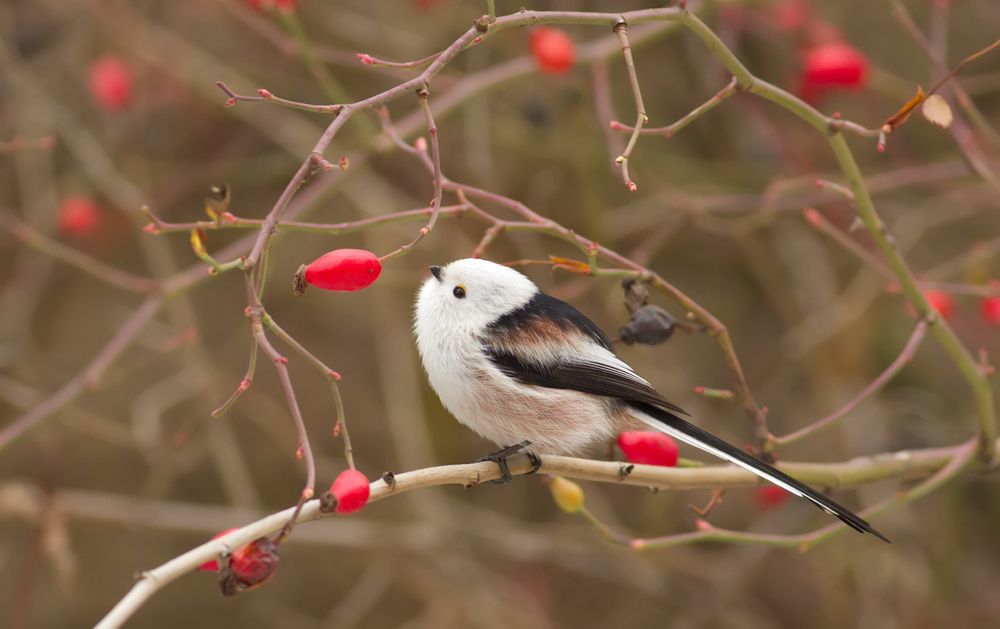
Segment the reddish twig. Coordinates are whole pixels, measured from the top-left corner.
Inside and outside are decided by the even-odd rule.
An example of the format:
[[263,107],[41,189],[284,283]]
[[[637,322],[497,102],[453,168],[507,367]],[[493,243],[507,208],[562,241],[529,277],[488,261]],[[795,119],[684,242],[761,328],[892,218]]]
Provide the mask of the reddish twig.
[[627,22],[624,17],[614,25],[614,32],[618,37],[622,50],[637,112],[636,122],[630,138],[623,152],[616,158],[615,163],[620,166],[624,183],[628,191],[636,191],[637,187],[629,172],[629,158],[637,142],[643,127],[649,120],[645,110],[627,31]]
[[890,382],[900,370],[908,364],[925,338],[929,325],[928,320],[919,321],[910,337],[897,357],[888,367],[866,386],[853,398],[832,413],[793,432],[779,437],[772,437],[772,442],[779,447],[799,440],[815,432],[832,424],[853,412],[859,405]]
[[227,108],[233,106],[239,101],[254,102],[267,101],[285,107],[318,113],[337,114],[341,110],[341,105],[321,105],[305,103],[286,99],[273,95],[270,91],[263,88],[257,89],[257,96],[242,95],[237,93],[231,89],[222,81],[217,81],[215,85],[229,97],[226,103]]
[[[652,135],[670,138],[684,128],[703,115],[707,113],[740,90],[739,84],[734,77],[727,85],[705,102],[672,124],[664,127],[648,128],[639,128],[638,133],[642,135]],[[610,129],[626,133],[636,133],[636,127],[625,125],[616,120],[611,120]]]

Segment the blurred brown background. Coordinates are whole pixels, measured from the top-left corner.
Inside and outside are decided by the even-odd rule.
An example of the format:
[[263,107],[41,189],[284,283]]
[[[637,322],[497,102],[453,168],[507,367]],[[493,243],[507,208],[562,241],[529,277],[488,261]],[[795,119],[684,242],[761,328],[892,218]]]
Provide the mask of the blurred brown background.
[[[284,549],[278,578],[259,590],[223,600],[211,574],[190,574],[160,592],[134,617],[133,626],[470,627],[901,627],[982,626],[1000,623],[1000,502],[995,475],[969,475],[875,522],[895,543],[844,534],[807,553],[713,544],[639,553],[604,543],[584,521],[558,512],[539,478],[519,478],[512,485],[425,490],[381,502],[356,515],[303,525]],[[800,209],[812,204],[844,230],[854,213],[841,198],[812,186],[816,177],[842,181],[823,138],[787,112],[748,95],[733,98],[671,139],[642,137],[631,162],[639,192],[627,193],[612,163],[624,137],[608,134],[606,114],[631,123],[635,109],[619,53],[555,77],[537,73],[527,55],[528,32],[514,28],[459,56],[432,84],[431,104],[439,108],[449,90],[506,63],[510,79],[470,95],[438,116],[444,172],[452,179],[501,193],[656,270],[728,324],[758,402],[768,407],[772,431],[786,433],[841,406],[893,360],[913,329],[913,318],[882,277],[803,221]],[[299,1],[295,13],[334,82],[321,87],[280,16],[239,1],[9,0],[0,7],[0,141],[55,136],[55,147],[0,152],[0,205],[35,229],[118,268],[145,277],[165,276],[196,263],[185,234],[142,234],[142,203],[169,221],[203,220],[203,198],[214,184],[229,183],[237,216],[263,218],[326,124],[326,116],[253,102],[226,109],[217,79],[246,94],[262,86],[285,98],[322,103],[331,88],[356,101],[413,75],[358,64],[356,51],[394,60],[416,59],[446,47],[485,11],[485,3],[459,0]],[[272,368],[262,357],[253,386],[222,420],[208,416],[243,377],[249,346],[240,273],[228,273],[171,299],[99,382],[0,452],[0,624],[12,627],[87,626],[125,594],[137,572],[160,564],[213,535],[293,504],[303,481],[291,421]],[[410,334],[411,301],[427,265],[469,255],[483,229],[475,220],[445,221],[412,253],[387,265],[380,281],[365,292],[290,294],[289,279],[298,265],[338,246],[388,252],[414,236],[415,223],[337,237],[280,232],[275,240],[266,307],[284,328],[345,377],[341,383],[359,468],[369,475],[472,460],[493,448],[449,417],[424,382]],[[914,117],[878,155],[871,139],[849,138],[886,222],[915,271],[935,280],[980,286],[997,277],[998,191],[968,166],[953,134]],[[0,426],[10,423],[76,377],[137,307],[141,299],[23,244],[4,229],[0,242]],[[968,387],[938,344],[930,338],[896,379],[839,425],[780,451],[785,460],[838,461],[865,454],[957,443],[971,437],[976,425]],[[829,93],[818,106],[873,127],[939,75],[885,3],[810,1],[811,22],[838,32],[872,62],[864,89]],[[432,190],[424,167],[400,151],[373,150],[379,121],[356,115],[329,149],[328,160],[351,154],[352,169],[321,176],[304,191],[309,221],[338,222],[426,205]],[[679,333],[663,346],[621,348],[622,356],[710,429],[737,443],[749,442],[750,424],[737,405],[694,396],[693,386],[729,387],[729,373],[712,338]],[[671,123],[729,81],[699,40],[679,29],[661,28],[636,45],[636,63],[652,125]],[[792,90],[798,84],[804,49],[830,32],[781,24],[775,2],[691,3],[756,75]],[[588,505],[613,526],[641,537],[691,530],[694,516],[685,505],[704,503],[710,492],[675,493],[586,484]],[[952,64],[997,38],[1000,16],[992,0],[914,0],[904,3]],[[293,355],[289,365],[318,458],[321,487],[344,468],[341,444],[330,437],[334,411],[325,382]],[[730,491],[711,519],[721,527],[781,533],[806,531],[826,523],[821,513],[800,501],[761,510],[750,490]],[[526,270],[545,290],[573,302],[611,333],[628,320],[618,284],[535,267]],[[1000,54],[972,64],[959,78],[990,125],[1000,125]],[[87,79],[96,58],[119,58],[134,78],[134,96],[118,109],[94,101]],[[979,296],[957,294],[952,324],[968,348],[998,351],[998,330],[981,317]],[[494,260],[580,254],[563,244],[534,234],[498,238],[487,254]],[[68,197],[85,197],[99,210],[97,224],[79,233],[59,226],[60,207]],[[532,3],[532,9],[629,10],[656,3],[567,1]],[[849,504],[869,504],[897,490],[887,481],[837,495]],[[999,147],[972,131],[987,173],[1000,173]],[[601,28],[565,27],[580,48],[612,36]],[[389,106],[400,125],[414,115],[415,100],[407,96]],[[219,231],[207,236],[214,252],[243,234]],[[500,0],[497,13],[512,13],[522,4]],[[655,302],[683,317],[677,306],[656,296]]]

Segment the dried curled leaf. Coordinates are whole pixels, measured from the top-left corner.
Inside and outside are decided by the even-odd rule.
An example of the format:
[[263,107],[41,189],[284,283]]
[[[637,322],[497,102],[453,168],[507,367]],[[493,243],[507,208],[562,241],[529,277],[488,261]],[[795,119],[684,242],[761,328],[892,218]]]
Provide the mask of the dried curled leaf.
[[925,100],[926,95],[921,86],[918,86],[916,94],[899,109],[898,111],[885,121],[883,128],[888,133],[892,132],[906,121],[915,109],[918,106]]
[[922,106],[922,112],[925,118],[932,123],[943,128],[948,128],[951,124],[953,120],[953,113],[945,98],[938,94],[933,94],[925,99]]
[[589,274],[591,270],[590,266],[586,263],[568,258],[550,255],[549,260],[553,265],[574,272],[585,274]]

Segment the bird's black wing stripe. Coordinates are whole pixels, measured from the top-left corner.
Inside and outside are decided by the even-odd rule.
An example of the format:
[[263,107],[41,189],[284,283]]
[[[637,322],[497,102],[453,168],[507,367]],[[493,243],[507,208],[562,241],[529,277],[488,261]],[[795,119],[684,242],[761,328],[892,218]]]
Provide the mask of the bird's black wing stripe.
[[514,311],[500,317],[490,325],[491,331],[501,336],[537,326],[542,323],[552,323],[566,331],[582,333],[611,352],[612,348],[610,340],[596,324],[571,305],[563,301],[538,291],[528,303]]
[[773,477],[793,487],[819,507],[837,517],[847,525],[861,532],[871,533],[884,541],[889,542],[887,538],[877,531],[866,521],[846,508],[794,478],[693,424],[654,405],[632,402],[635,408],[672,429],[742,462],[760,472],[766,477]]
[[684,410],[662,398],[658,392],[649,385],[628,372],[616,368],[612,365],[590,362],[561,363],[553,366],[543,366],[521,360],[513,354],[488,345],[485,350],[488,357],[504,374],[522,383],[558,389],[569,389],[591,394],[637,402],[677,413],[688,414]]

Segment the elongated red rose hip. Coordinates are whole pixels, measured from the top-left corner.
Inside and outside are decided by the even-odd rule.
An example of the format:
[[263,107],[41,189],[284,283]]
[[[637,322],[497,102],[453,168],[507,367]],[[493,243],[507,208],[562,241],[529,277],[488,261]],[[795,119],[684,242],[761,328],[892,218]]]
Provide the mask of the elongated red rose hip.
[[650,431],[628,431],[620,434],[618,438],[618,444],[628,460],[633,463],[673,467],[677,465],[679,451],[675,441],[670,437],[662,433]]
[[378,257],[372,252],[356,249],[338,249],[325,254],[305,267],[304,278],[307,283],[322,289],[340,291],[354,291],[363,289],[375,282],[381,273],[382,267]]

